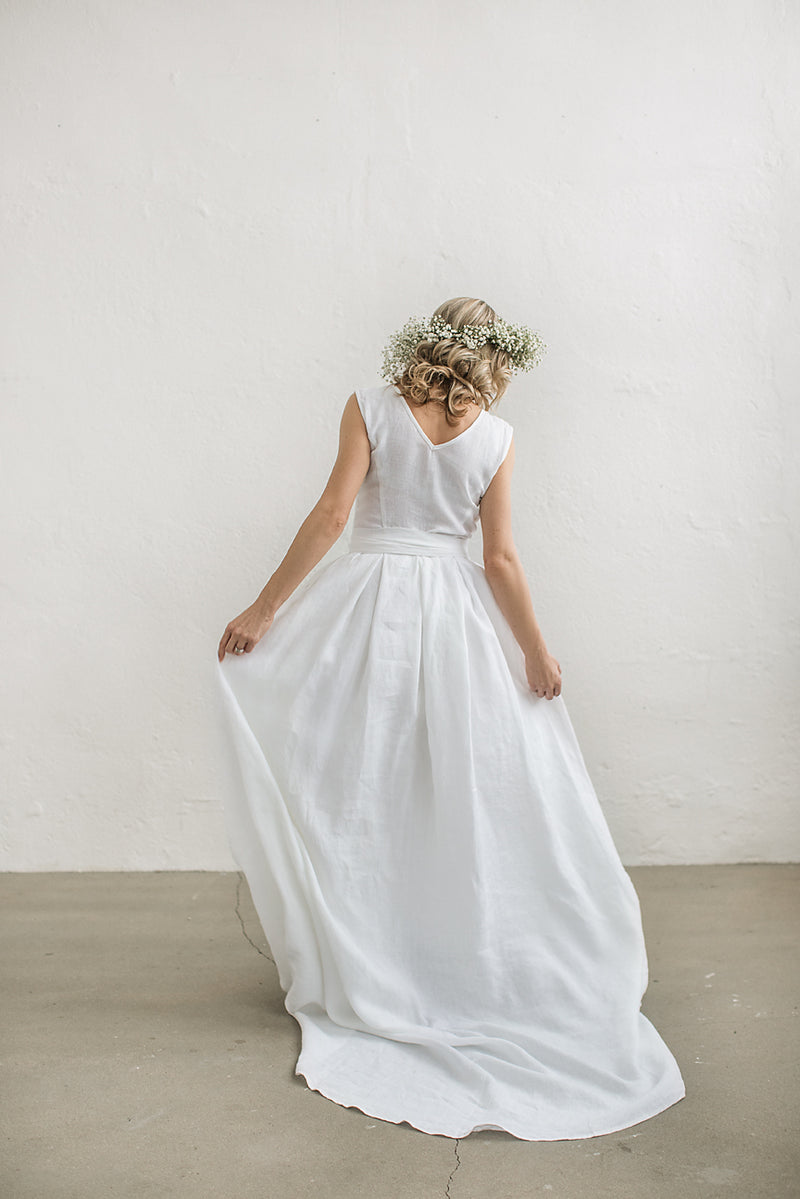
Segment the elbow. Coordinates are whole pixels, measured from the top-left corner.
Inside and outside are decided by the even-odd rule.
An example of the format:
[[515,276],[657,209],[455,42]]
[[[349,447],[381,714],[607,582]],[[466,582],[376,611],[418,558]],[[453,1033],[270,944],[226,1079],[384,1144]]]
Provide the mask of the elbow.
[[503,549],[484,556],[484,569],[487,574],[503,572],[507,571],[517,560],[516,549]]
[[327,506],[319,507],[318,514],[319,520],[328,533],[337,537],[342,533],[347,523],[349,516],[349,512],[344,512],[339,508]]

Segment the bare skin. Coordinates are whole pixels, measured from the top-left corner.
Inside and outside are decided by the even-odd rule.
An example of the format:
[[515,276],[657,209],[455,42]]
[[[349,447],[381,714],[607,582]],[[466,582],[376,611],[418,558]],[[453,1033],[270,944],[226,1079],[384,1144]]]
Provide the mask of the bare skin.
[[[269,629],[278,609],[339,538],[346,525],[355,499],[369,468],[370,447],[365,424],[354,392],[347,400],[340,423],[338,455],[321,496],[300,527],[285,556],[253,604],[228,623],[217,648],[219,661],[238,647],[249,653]],[[528,684],[534,693],[549,700],[561,692],[561,667],[547,650],[534,613],[529,588],[512,538],[510,484],[514,458],[513,438],[507,455],[481,500],[480,511],[486,578],[499,605],[524,653]],[[443,410],[428,414],[423,428],[434,443],[450,439],[478,418],[470,415],[454,426],[447,424]],[[425,413],[427,406],[413,411]]]
[[459,435],[481,414],[477,405],[470,405],[475,410],[466,414],[453,424],[447,422],[444,407],[439,407],[443,399],[443,392],[432,388],[429,393],[429,402],[423,405],[412,404],[405,401],[417,421],[434,444],[440,444]]
[[561,666],[548,651],[534,612],[528,583],[512,537],[510,485],[515,453],[513,435],[508,452],[479,503],[485,574],[497,602],[524,654],[527,680],[532,692],[550,700],[561,693]]

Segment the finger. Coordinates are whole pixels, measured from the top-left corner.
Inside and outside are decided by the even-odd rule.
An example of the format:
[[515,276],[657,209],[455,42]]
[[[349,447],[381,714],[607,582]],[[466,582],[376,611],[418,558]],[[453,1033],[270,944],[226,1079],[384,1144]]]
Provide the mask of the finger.
[[238,637],[236,633],[227,628],[220,642],[221,657],[220,660],[224,657],[226,653],[233,653],[238,641]]
[[231,637],[231,641],[227,648],[229,653],[239,656],[243,652],[249,652],[253,647],[255,643],[252,639],[246,638],[241,634],[236,634]]
[[235,635],[232,628],[232,624],[229,624],[225,629],[220,640],[219,647],[219,653],[223,657],[231,640],[235,640]]

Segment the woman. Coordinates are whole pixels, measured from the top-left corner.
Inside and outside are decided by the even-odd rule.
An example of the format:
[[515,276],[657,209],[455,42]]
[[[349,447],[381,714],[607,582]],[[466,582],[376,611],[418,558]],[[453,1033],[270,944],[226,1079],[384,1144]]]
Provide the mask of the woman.
[[[384,350],[384,386],[357,389],[344,406],[337,459],[323,493],[256,601],[227,625],[218,646],[218,676],[237,774],[225,812],[230,848],[245,877],[276,963],[287,1009],[301,1026],[302,1046],[295,1068],[313,1090],[374,1117],[451,1137],[497,1128],[525,1140],[575,1139],[617,1131],[661,1112],[686,1094],[676,1060],[639,1008],[649,978],[638,897],[618,857],[561,697],[561,666],[546,648],[511,532],[512,426],[492,411],[515,372],[532,368],[545,346],[532,330],[503,321],[484,301],[459,297],[440,306],[430,320],[411,319]],[[305,579],[341,534],[355,502],[349,550]],[[483,566],[470,559],[466,542],[481,523]]]

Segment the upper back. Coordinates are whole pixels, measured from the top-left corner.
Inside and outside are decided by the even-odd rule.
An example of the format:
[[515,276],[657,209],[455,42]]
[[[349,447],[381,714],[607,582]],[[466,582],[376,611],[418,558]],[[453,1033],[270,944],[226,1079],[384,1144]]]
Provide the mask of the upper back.
[[480,501],[508,451],[513,431],[509,423],[488,410],[482,410],[469,426],[448,441],[435,445],[423,430],[404,397],[393,384],[356,389],[355,394],[366,425],[371,449],[370,466],[355,501],[354,526],[363,527],[397,526],[469,536],[477,529]]

